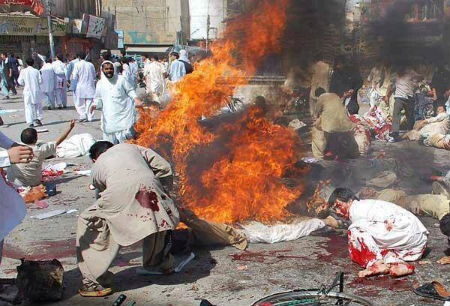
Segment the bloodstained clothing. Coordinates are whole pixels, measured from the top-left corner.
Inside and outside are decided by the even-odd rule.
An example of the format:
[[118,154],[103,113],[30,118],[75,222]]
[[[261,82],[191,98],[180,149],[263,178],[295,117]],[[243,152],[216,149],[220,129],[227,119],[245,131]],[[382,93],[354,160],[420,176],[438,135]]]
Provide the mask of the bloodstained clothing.
[[[179,213],[174,203],[164,189],[160,179],[166,179],[172,176],[171,165],[155,152],[149,149],[130,144],[118,144],[105,152],[97,159],[92,170],[93,185],[100,191],[100,198],[91,206],[81,213],[78,219],[77,238],[77,249],[78,265],[83,276],[83,283],[95,283],[99,281],[100,277],[106,275],[108,269],[118,252],[121,246],[128,246],[142,240],[156,240],[164,241],[165,232],[176,229],[179,219]],[[148,244],[144,252],[144,257],[159,254],[162,248]]]
[[392,264],[402,261],[415,261],[420,259],[426,247],[429,233],[425,227],[415,215],[401,207],[391,203],[379,200],[362,200],[353,202],[350,208],[349,215],[351,222],[348,232],[348,246],[350,257],[353,261],[366,268],[372,266],[376,261],[381,260],[388,264]]

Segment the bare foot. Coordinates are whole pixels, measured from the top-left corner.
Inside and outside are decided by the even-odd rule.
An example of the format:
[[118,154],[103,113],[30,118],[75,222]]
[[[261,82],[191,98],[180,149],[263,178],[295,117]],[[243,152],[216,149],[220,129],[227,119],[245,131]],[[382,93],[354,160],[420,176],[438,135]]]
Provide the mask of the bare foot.
[[437,262],[438,264],[445,265],[450,264],[450,256],[445,256],[443,257],[439,260]]
[[388,274],[389,272],[389,266],[386,264],[385,264],[383,260],[376,261],[373,265],[368,268],[364,270],[359,272],[358,275],[360,277],[366,277],[384,274]]
[[404,262],[398,262],[400,263],[395,263],[391,264],[391,266],[389,270],[389,274],[392,276],[397,277],[405,276],[414,273],[415,267],[412,265],[408,264]]

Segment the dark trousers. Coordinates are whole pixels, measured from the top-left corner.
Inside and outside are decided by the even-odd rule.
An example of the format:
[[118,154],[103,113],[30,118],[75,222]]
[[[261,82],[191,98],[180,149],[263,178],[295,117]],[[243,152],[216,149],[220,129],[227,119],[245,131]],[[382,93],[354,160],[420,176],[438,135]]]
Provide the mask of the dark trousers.
[[15,88],[15,85],[14,78],[12,75],[11,77],[7,77],[7,80],[8,88],[11,92],[12,91],[13,94],[17,94],[17,92]]
[[400,128],[401,112],[404,108],[405,112],[407,121],[407,128],[408,130],[412,130],[414,126],[415,121],[414,117],[415,103],[414,99],[411,97],[407,99],[401,98],[395,98],[393,116],[392,124],[393,126],[393,133],[397,133],[398,135]]
[[18,82],[19,72],[18,70],[17,72],[13,72],[12,75],[14,83],[16,86],[19,86]]

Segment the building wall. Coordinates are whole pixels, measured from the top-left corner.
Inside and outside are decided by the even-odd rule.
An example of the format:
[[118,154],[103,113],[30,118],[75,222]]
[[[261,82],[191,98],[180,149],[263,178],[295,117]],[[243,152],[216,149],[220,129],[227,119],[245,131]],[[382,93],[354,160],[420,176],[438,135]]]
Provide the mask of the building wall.
[[73,18],[81,18],[84,13],[94,15],[96,15],[96,10],[97,0],[52,0],[53,4],[52,9],[52,15],[54,15],[62,18],[66,17]]
[[107,11],[116,16],[116,29],[124,31],[124,41],[125,45],[142,45],[173,44],[176,39],[176,33],[183,30],[186,31],[182,25],[182,20],[189,16],[184,0],[102,0],[102,10]]
[[224,24],[223,22],[226,17],[227,13],[227,0],[190,0],[189,2],[191,16],[190,20],[191,20],[190,26],[191,30],[191,39],[195,40],[198,39],[206,39],[207,35],[207,24],[208,14],[210,17],[210,31],[209,35],[210,39],[218,38],[224,29]]

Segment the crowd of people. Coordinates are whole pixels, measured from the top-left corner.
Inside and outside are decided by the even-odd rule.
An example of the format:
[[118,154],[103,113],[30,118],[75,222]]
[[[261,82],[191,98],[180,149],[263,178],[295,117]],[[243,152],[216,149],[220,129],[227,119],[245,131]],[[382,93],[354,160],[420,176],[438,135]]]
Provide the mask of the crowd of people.
[[[114,59],[109,51],[103,52],[100,57],[100,67],[96,68],[85,52],[79,52],[75,58],[69,61],[59,54],[54,58],[39,56],[35,59],[31,58],[26,59],[24,63],[12,54],[0,53],[0,92],[6,100],[12,95],[17,95],[16,86],[23,86],[23,92],[26,122],[31,127],[43,126],[43,108],[50,110],[67,108],[67,92],[73,92],[73,103],[78,114],[79,122],[90,122],[93,118],[93,110],[101,108],[101,96],[108,90],[101,78],[110,79],[117,90],[122,90],[125,83],[130,85],[133,91],[128,101],[126,97],[130,91],[127,87],[127,94],[114,102],[116,106],[121,103],[127,105],[130,112],[134,107],[129,106],[135,102],[135,90],[142,83],[151,100],[163,106],[169,101],[168,84],[177,82],[185,75],[192,72],[193,68],[185,50],[170,52],[170,63],[153,55],[149,58],[142,56],[142,68],[133,57],[123,57]],[[105,76],[103,70],[103,64],[111,63],[115,70]],[[130,128],[135,122],[135,116],[127,113],[129,123],[126,129]],[[116,75],[125,80],[116,85],[114,79]],[[112,115],[111,110],[107,109],[108,116]],[[126,128],[114,132],[123,132]],[[108,134],[112,128],[108,128]]]
[[[81,52],[71,61],[66,63],[60,54],[54,58],[41,58],[42,66],[37,69],[35,60],[29,57],[22,66],[11,56],[2,53],[1,87],[5,97],[16,93],[15,86],[22,86],[26,121],[29,126],[21,132],[21,142],[17,143],[0,133],[0,147],[6,150],[0,152],[0,182],[2,215],[0,219],[0,259],[4,237],[22,221],[26,214],[25,204],[17,189],[39,186],[42,182],[42,171],[44,160],[57,154],[57,147],[68,137],[75,125],[75,120],[71,120],[66,130],[54,141],[44,143],[38,142],[38,132],[35,128],[43,125],[43,102],[48,110],[67,108],[67,91],[73,92],[73,103],[78,114],[78,122],[91,122],[95,110],[101,110],[101,129],[104,137],[89,148],[89,156],[95,164],[92,173],[93,185],[97,191],[98,198],[95,204],[84,211],[78,219],[77,252],[79,267],[83,276],[82,285],[78,293],[83,296],[105,296],[112,292],[107,279],[108,269],[118,252],[120,246],[127,246],[143,240],[144,268],[159,269],[167,274],[174,269],[174,263],[168,252],[169,231],[176,228],[180,215],[169,194],[172,184],[172,172],[170,164],[152,150],[123,142],[136,136],[133,127],[137,119],[136,108],[143,104],[136,92],[138,85],[143,82],[149,99],[163,108],[170,98],[168,87],[194,70],[185,50],[170,53],[170,65],[154,55],[149,58],[143,57],[143,68],[141,72],[137,62],[132,58],[124,57],[114,61],[109,52],[102,53],[100,66],[98,70],[87,58],[85,53]],[[127,167],[121,167],[122,160],[127,160]],[[133,215],[133,227],[128,226]]]
[[[26,210],[23,200],[16,191],[16,186],[35,186],[41,183],[43,161],[56,153],[56,148],[69,136],[76,122],[72,120],[66,130],[54,142],[38,143],[38,134],[35,127],[43,125],[42,101],[49,110],[67,107],[67,91],[73,92],[73,102],[80,122],[91,122],[95,110],[101,110],[101,128],[104,139],[90,146],[89,155],[94,164],[91,175],[93,187],[97,190],[97,201],[79,215],[77,226],[77,258],[82,277],[80,296],[99,297],[111,294],[111,276],[108,271],[121,246],[128,246],[143,240],[143,268],[169,273],[174,270],[174,262],[169,252],[170,232],[176,228],[181,215],[170,196],[173,180],[173,172],[170,164],[153,150],[124,142],[135,137],[134,125],[137,119],[136,108],[144,104],[135,91],[142,82],[151,100],[163,108],[170,99],[169,86],[194,70],[185,50],[170,53],[170,64],[160,60],[156,55],[143,59],[142,72],[136,60],[124,57],[114,61],[109,53],[103,53],[98,70],[81,51],[74,60],[66,63],[61,56],[46,59],[38,71],[32,58],[27,59],[23,67],[10,56],[2,55],[2,92],[14,92],[15,85],[23,86],[26,122],[30,126],[22,131],[20,145],[0,133],[0,147],[7,150],[0,152],[0,205],[5,212],[0,217],[0,253],[5,236],[25,218]],[[372,139],[394,143],[403,139],[420,141],[424,144],[449,149],[450,145],[449,127],[450,99],[450,87],[444,85],[450,72],[439,70],[428,84],[424,76],[409,68],[401,67],[394,69],[383,64],[372,69],[365,81],[356,67],[338,58],[333,69],[321,60],[314,65],[311,84],[310,109],[314,122],[312,129],[312,153],[319,158],[354,158],[368,153]],[[332,213],[326,220],[326,224],[335,227],[348,225],[349,257],[364,268],[358,275],[364,277],[381,274],[390,274],[397,277],[414,273],[414,267],[409,263],[421,258],[427,246],[429,231],[413,213],[415,208],[393,204],[396,200],[386,201],[378,199],[360,200],[350,189],[338,188],[331,194],[327,204]],[[439,218],[442,232],[450,236],[450,198],[429,209]],[[442,186],[450,181],[449,174],[445,177],[436,177],[434,186]],[[368,111],[360,115],[361,103],[369,103]],[[256,100],[255,106],[265,108],[264,98]],[[125,159],[128,166],[122,166]]]
[[[313,139],[312,143],[314,156],[321,158],[337,158],[338,154],[342,158],[349,158],[367,155],[373,140],[384,141],[393,143],[405,140],[418,141],[423,145],[450,150],[449,124],[450,104],[450,84],[446,83],[450,75],[450,70],[444,65],[440,66],[433,71],[420,67],[414,68],[406,64],[388,64],[384,62],[375,65],[369,72],[367,77],[363,78],[360,70],[355,63],[342,57],[337,57],[334,67],[320,60],[313,65],[310,97],[311,113],[316,120],[313,129]],[[360,110],[363,104],[368,105],[368,109],[362,114]]]

